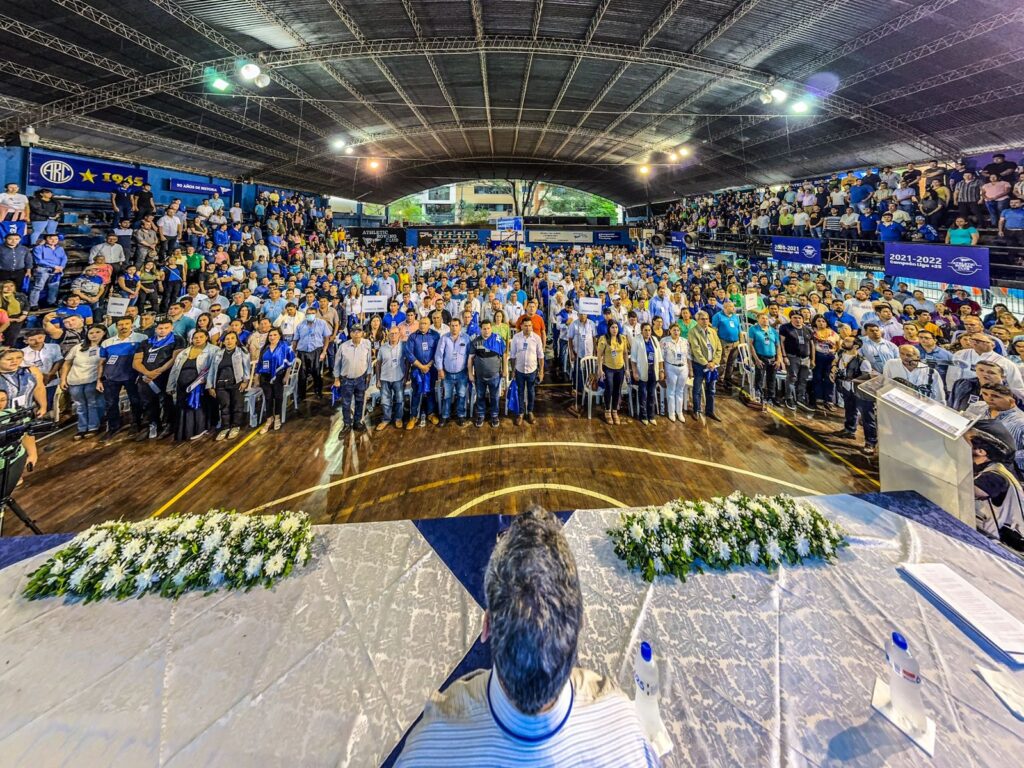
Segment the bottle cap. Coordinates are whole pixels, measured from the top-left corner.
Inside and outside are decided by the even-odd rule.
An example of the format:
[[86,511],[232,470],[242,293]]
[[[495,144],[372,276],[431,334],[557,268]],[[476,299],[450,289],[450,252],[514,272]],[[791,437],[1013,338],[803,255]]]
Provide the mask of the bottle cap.
[[645,662],[650,662],[652,659],[652,650],[650,644],[646,642],[642,642],[640,648],[641,656]]
[[905,651],[908,650],[908,644],[905,638],[901,634],[897,632],[892,632],[892,641],[895,646]]

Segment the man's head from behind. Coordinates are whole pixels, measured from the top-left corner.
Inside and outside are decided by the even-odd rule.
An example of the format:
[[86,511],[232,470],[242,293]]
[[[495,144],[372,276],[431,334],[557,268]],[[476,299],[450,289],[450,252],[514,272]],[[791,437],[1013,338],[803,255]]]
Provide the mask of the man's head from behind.
[[568,680],[576,660],[577,642],[583,619],[582,595],[575,563],[557,517],[535,505],[516,518],[493,550],[485,575],[485,590],[488,610],[486,627],[495,671],[509,700],[524,714],[537,714],[556,699]]

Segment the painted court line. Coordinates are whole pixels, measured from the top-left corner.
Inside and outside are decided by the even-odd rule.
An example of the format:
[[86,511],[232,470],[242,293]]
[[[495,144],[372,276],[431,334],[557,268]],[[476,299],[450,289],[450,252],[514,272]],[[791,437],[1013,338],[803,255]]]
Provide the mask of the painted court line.
[[629,506],[618,500],[598,492],[572,485],[553,483],[532,483],[511,486],[483,494],[465,503],[445,517],[449,518],[458,516],[469,509],[483,502],[505,495],[528,490],[559,490],[568,491],[601,500],[616,508],[625,508]]
[[[790,488],[809,495],[822,495],[819,491],[752,471],[705,460],[632,446],[613,445],[585,442],[557,441],[543,441],[479,446],[409,459],[379,467],[326,483],[310,487],[257,506],[246,512],[253,513],[294,500],[299,497],[407,466],[451,457],[492,451],[528,448],[577,448],[629,452],[723,470]],[[187,487],[179,496],[188,491]]]
[[253,431],[224,454],[162,506],[152,513],[151,517],[157,517],[163,514],[191,490],[214,471],[229,458],[260,433],[258,429]]

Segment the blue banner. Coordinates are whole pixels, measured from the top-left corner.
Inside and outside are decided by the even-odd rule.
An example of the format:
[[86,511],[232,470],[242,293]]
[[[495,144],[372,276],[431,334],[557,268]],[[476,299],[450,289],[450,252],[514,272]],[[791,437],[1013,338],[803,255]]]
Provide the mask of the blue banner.
[[523,227],[523,217],[502,217],[497,220],[497,230],[503,230],[522,231]]
[[990,288],[989,249],[984,247],[961,246],[927,243],[900,243],[885,243],[885,272],[894,276],[976,287],[985,289]]
[[772,236],[771,255],[775,260],[812,265],[822,265],[821,242],[819,238],[792,237]]
[[128,164],[114,164],[83,157],[66,157],[33,150],[31,154],[28,182],[30,186],[45,187],[58,191],[62,189],[70,189],[109,192],[115,191],[123,180],[128,180],[132,186],[133,191],[140,189],[144,183],[148,183],[148,172]]
[[212,195],[215,191],[223,197],[230,197],[232,190],[231,185],[214,184],[199,182],[172,177],[168,181],[168,187],[169,191]]
[[685,250],[686,248],[685,232],[673,231],[670,234],[670,242],[671,246]]

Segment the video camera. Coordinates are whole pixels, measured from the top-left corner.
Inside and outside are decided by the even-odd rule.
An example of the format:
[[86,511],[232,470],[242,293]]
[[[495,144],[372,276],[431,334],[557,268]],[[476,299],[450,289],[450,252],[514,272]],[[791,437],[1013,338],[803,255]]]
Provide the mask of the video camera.
[[54,430],[57,426],[51,419],[37,419],[35,415],[35,409],[30,406],[9,411],[0,411],[0,451],[19,445],[23,436],[28,435],[34,436],[45,434]]

